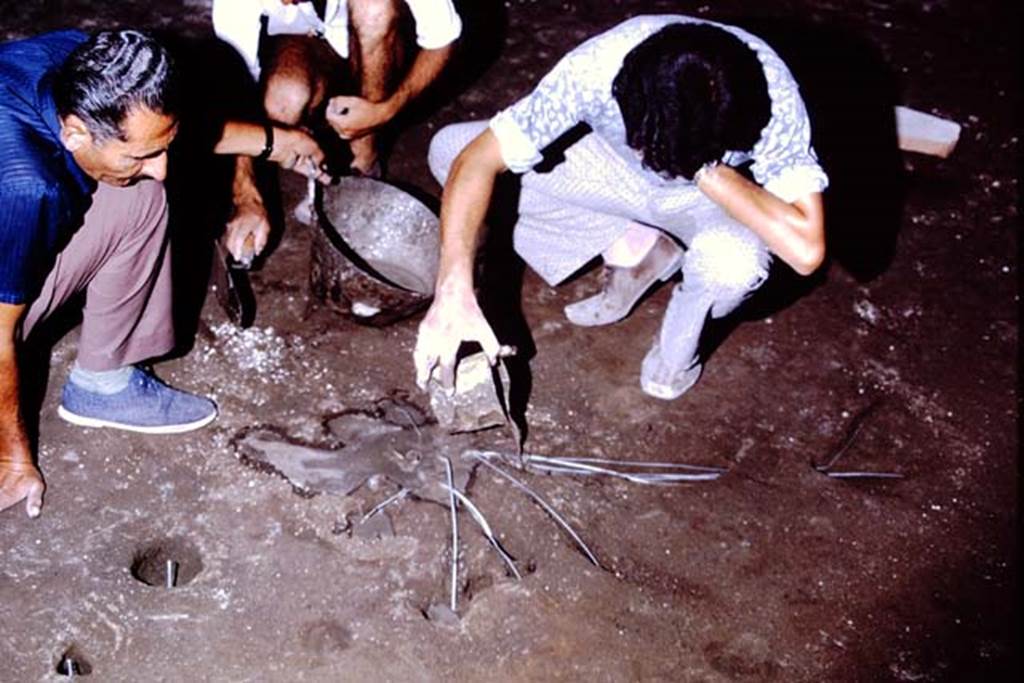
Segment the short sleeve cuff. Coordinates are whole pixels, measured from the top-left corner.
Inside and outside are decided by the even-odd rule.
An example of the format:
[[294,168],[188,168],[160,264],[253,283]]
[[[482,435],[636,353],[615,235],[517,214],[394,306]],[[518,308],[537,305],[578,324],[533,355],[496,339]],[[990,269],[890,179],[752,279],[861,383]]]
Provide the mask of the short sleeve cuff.
[[420,48],[429,50],[442,48],[449,45],[455,41],[461,36],[462,30],[462,23],[461,19],[457,14],[453,14],[448,21],[430,26],[429,30],[421,32],[417,29],[417,43]]
[[828,178],[820,166],[813,165],[787,167],[777,175],[763,184],[764,189],[787,203],[791,203],[803,197],[824,191],[828,185]]
[[494,116],[489,123],[490,129],[498,139],[503,160],[507,168],[516,173],[524,173],[532,169],[543,158],[537,147],[522,130],[507,110]]
[[29,297],[28,297],[27,293],[17,291],[0,289],[0,304],[21,305],[26,304]]

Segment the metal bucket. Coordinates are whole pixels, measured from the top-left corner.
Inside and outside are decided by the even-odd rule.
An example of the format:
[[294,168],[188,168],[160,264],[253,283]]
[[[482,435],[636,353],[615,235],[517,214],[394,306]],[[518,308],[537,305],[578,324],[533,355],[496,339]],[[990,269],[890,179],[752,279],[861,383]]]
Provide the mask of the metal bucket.
[[314,237],[310,283],[314,295],[357,322],[377,326],[389,324],[423,309],[431,299],[438,268],[439,246],[439,221],[431,210],[412,195],[384,182],[362,177],[345,177],[335,185],[321,188],[316,205],[321,229]]

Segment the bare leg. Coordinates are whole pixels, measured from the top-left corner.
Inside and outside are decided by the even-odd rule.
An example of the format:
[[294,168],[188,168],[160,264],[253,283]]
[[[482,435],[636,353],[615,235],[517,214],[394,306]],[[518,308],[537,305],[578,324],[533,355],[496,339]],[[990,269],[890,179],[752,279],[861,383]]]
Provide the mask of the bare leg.
[[639,264],[654,246],[658,238],[660,231],[632,221],[629,229],[601,254],[606,265],[622,268],[631,268]]
[[[373,102],[383,101],[391,94],[397,70],[403,62],[404,48],[399,29],[399,5],[397,0],[349,0],[352,48],[350,52],[354,71],[359,81],[361,97]],[[379,159],[375,135],[371,134],[350,141],[353,157],[352,168],[364,173],[372,170]]]
[[[338,60],[327,54],[322,39],[305,36],[282,35],[276,36],[269,66],[265,71],[264,92],[264,109],[271,120],[286,125],[309,125],[313,114],[327,97],[332,69],[338,67]],[[300,223],[311,225],[315,217],[310,202],[303,200],[294,207],[293,214]],[[251,160],[240,159],[239,163],[252,164]]]
[[264,108],[270,119],[288,125],[296,125],[307,122],[311,113],[323,102],[327,92],[327,75],[318,62],[316,41],[320,39],[303,36],[277,36],[275,40],[275,47],[266,74],[264,88]]

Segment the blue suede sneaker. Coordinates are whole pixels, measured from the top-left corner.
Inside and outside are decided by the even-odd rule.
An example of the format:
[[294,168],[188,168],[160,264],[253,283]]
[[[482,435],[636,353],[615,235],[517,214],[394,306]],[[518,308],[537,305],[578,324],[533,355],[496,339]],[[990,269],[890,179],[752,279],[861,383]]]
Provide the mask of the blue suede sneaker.
[[213,421],[217,415],[217,406],[212,400],[170,387],[150,372],[134,366],[127,388],[113,394],[104,394],[83,389],[69,380],[63,387],[61,404],[58,408],[58,415],[68,422],[85,427],[110,427],[130,431],[154,434],[181,433],[197,429]]

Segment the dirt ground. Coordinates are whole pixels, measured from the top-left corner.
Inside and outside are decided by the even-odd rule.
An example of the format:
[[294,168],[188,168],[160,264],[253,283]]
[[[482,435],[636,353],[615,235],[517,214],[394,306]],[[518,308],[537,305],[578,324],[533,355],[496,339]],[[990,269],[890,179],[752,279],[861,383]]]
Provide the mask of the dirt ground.
[[[574,328],[560,309],[595,288],[596,270],[552,290],[500,248],[508,233],[495,217],[487,278],[496,293],[487,304],[503,337],[521,347],[517,400],[526,410],[528,452],[681,462],[728,468],[719,480],[656,488],[609,480],[520,474],[580,531],[602,565],[593,567],[536,503],[488,470],[478,469],[469,490],[525,576],[511,579],[466,512],[462,512],[458,617],[446,617],[451,540],[448,511],[437,503],[401,501],[361,526],[361,516],[396,491],[388,481],[373,481],[350,495],[298,491],[281,477],[246,463],[237,440],[255,425],[269,426],[294,441],[331,445],[330,420],[345,412],[379,416],[387,398],[428,408],[414,384],[411,357],[417,319],[378,329],[359,326],[324,307],[307,305],[309,229],[292,222],[253,280],[260,308],[254,328],[234,329],[211,296],[186,328],[185,355],[157,367],[169,382],[216,397],[222,414],[211,427],[182,437],[145,437],[65,425],[54,412],[76,344],[73,331],[54,347],[39,422],[39,460],[49,485],[42,517],[30,522],[19,509],[5,512],[0,527],[0,681],[51,680],[67,650],[94,680],[229,681],[364,680],[1015,681],[1019,664],[1017,519],[1018,179],[1019,14],[1006,3],[953,0],[787,0],[771,3],[616,0],[466,1],[466,48],[447,102],[421,110],[395,142],[389,177],[438,196],[423,159],[431,132],[452,121],[486,117],[525,92],[568,47],[634,13],[674,11],[747,24],[774,42],[801,79],[815,125],[815,144],[833,182],[828,197],[831,261],[818,276],[802,282],[782,269],[734,321],[716,327],[704,376],[695,390],[669,404],[645,396],[638,387],[639,364],[658,326],[669,287],[652,294],[627,320],[606,329]],[[122,3],[54,1],[2,4],[0,36],[14,38],[57,27],[145,26],[209,36],[209,0]],[[894,152],[891,107],[897,101],[962,123],[960,146],[948,160]],[[901,473],[902,479],[833,479],[812,468],[843,447],[842,469]],[[177,226],[178,251],[193,265],[206,250],[202,225]],[[509,450],[514,442],[499,428],[468,439],[479,447]],[[302,196],[301,179],[281,177],[284,208]],[[161,587],[162,560],[178,561],[178,587]]]

